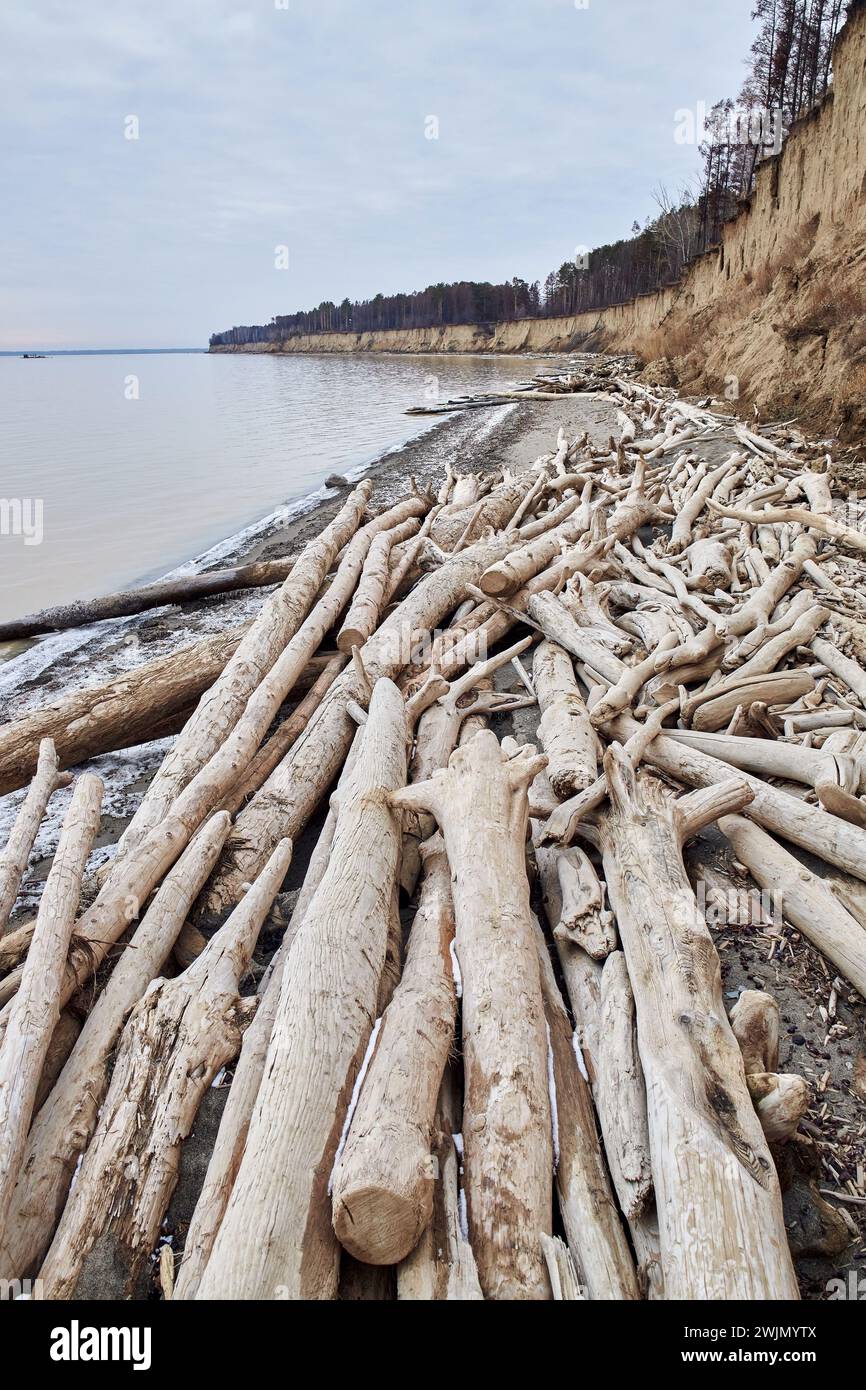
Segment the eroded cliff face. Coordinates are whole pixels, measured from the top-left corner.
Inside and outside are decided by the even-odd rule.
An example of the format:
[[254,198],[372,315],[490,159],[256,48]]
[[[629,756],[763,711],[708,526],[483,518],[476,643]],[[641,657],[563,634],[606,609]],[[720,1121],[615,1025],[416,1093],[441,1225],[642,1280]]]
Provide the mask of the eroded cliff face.
[[724,227],[722,244],[692,265],[679,284],[602,311],[567,317],[398,331],[298,335],[282,342],[212,349],[216,351],[289,352],[554,352],[582,348],[636,350],[648,363],[665,357],[683,388],[714,393],[766,417],[785,413],[854,440],[866,434],[866,4],[860,3],[838,38],[834,58],[834,84],[829,94],[793,127],[782,153],[759,167],[755,192],[738,217]]

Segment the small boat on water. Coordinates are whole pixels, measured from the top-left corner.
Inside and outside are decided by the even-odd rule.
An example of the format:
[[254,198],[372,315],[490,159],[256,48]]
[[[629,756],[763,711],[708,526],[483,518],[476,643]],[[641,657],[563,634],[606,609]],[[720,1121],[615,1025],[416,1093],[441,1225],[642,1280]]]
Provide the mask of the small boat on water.
[[21,355],[23,359],[45,359],[48,354],[36,353],[23,353]]

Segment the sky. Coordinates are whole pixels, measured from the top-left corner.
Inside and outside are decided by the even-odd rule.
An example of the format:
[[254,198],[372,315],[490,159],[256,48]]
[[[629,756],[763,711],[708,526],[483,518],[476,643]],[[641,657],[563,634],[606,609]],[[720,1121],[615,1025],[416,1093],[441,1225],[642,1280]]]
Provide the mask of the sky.
[[677,189],[698,170],[697,148],[675,140],[676,113],[739,91],[752,34],[749,0],[332,0],[8,0],[0,13],[0,189],[0,348],[205,346],[211,332],[314,306],[323,299],[362,298],[458,279],[540,279],[584,247],[616,240],[655,212],[654,188]]

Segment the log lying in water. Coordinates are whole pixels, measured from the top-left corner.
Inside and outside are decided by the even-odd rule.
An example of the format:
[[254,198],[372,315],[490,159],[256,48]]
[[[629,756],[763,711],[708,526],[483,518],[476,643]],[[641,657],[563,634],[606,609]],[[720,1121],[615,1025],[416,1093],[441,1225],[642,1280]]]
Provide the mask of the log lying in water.
[[217,594],[252,588],[271,586],[282,583],[291,572],[295,558],[280,558],[200,573],[185,575],[94,599],[58,606],[0,624],[0,642],[14,641],[130,615],[167,605],[179,605]]

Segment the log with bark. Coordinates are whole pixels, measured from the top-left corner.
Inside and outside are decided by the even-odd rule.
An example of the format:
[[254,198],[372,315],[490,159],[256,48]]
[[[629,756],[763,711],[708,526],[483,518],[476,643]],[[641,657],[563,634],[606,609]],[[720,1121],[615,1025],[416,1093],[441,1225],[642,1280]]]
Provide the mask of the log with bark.
[[58,606],[0,624],[0,642],[16,641],[138,613],[163,606],[191,603],[204,597],[251,588],[266,587],[283,583],[294,566],[294,558],[280,558],[161,580],[151,584],[89,600]]

